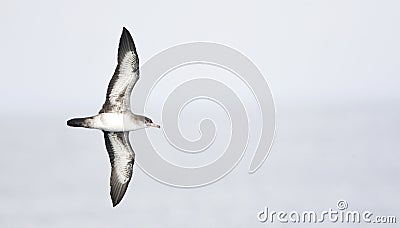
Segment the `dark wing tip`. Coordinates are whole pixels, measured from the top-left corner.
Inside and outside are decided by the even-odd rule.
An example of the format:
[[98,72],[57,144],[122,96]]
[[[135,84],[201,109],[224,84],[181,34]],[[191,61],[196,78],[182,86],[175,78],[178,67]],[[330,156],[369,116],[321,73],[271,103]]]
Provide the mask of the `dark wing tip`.
[[132,51],[136,56],[136,60],[137,58],[137,53],[135,45],[132,37],[129,31],[124,27],[123,26],[123,30],[120,39],[119,47],[118,52],[119,62],[123,60],[122,59],[125,55],[126,53]]
[[127,42],[129,44],[133,44],[133,48],[134,46],[134,44],[133,39],[129,31],[124,27],[123,26],[123,30],[121,35],[120,42]]
[[125,27],[123,27],[122,33],[122,37],[125,33],[127,35],[131,35],[130,34],[129,30]]
[[115,182],[115,181],[111,183],[111,187],[110,194],[112,201],[113,207],[114,207],[120,203],[126,192],[129,182],[123,184],[118,182]]

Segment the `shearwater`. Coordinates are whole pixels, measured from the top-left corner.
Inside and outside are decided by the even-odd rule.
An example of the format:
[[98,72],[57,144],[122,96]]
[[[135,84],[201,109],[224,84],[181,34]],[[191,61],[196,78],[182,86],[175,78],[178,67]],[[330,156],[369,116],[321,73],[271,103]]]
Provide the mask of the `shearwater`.
[[119,44],[118,53],[118,63],[107,90],[106,100],[98,115],[90,117],[82,118],[75,118],[67,121],[67,125],[73,127],[80,127],[103,130],[104,134],[105,144],[108,152],[111,164],[110,191],[113,207],[119,204],[126,191],[133,174],[133,168],[135,155],[129,141],[129,131],[132,131],[149,127],[155,127],[160,128],[160,126],[153,123],[151,119],[141,115],[132,114],[130,104],[130,98],[132,90],[139,78],[139,61],[134,42],[131,35],[124,26]]

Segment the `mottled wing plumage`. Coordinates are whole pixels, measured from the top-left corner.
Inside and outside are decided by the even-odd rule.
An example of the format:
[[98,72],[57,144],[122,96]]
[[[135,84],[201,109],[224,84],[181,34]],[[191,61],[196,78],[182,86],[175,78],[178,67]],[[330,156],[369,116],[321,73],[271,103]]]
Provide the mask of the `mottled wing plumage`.
[[124,195],[127,189],[129,183],[133,174],[134,156],[135,158],[134,152],[131,147],[129,140],[129,132],[104,132],[105,143],[109,156],[111,164],[111,171],[110,184],[111,188],[110,193],[112,201],[114,207],[120,202]]
[[120,40],[118,51],[118,63],[116,69],[108,86],[106,100],[100,112],[100,113],[109,112],[122,112],[130,109],[130,98],[132,90],[134,86],[139,78],[139,60],[137,54],[135,45],[131,35],[127,29],[123,27],[123,31]]

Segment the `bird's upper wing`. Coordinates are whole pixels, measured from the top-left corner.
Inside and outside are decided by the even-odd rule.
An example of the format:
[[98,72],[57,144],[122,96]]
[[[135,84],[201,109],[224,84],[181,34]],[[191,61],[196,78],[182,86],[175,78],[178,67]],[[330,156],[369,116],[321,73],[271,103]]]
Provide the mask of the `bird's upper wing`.
[[139,61],[136,50],[134,42],[129,32],[125,27],[123,30],[120,40],[118,51],[118,63],[107,90],[106,100],[100,112],[100,113],[109,112],[120,112],[130,110],[130,98],[132,90],[134,86],[139,78]]
[[124,195],[127,189],[129,183],[133,174],[133,170],[134,160],[135,156],[130,144],[129,139],[129,132],[108,132],[104,131],[104,135],[106,147],[108,152],[111,164],[111,171],[110,184],[111,188],[110,193],[112,201],[114,207],[120,202]]

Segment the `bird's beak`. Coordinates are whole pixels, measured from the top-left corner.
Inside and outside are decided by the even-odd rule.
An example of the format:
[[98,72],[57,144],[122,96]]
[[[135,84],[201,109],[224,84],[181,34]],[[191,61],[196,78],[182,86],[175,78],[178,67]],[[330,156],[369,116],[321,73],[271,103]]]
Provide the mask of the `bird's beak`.
[[153,127],[160,128],[160,125],[158,125],[154,123],[150,123],[149,125],[148,123],[148,126]]

